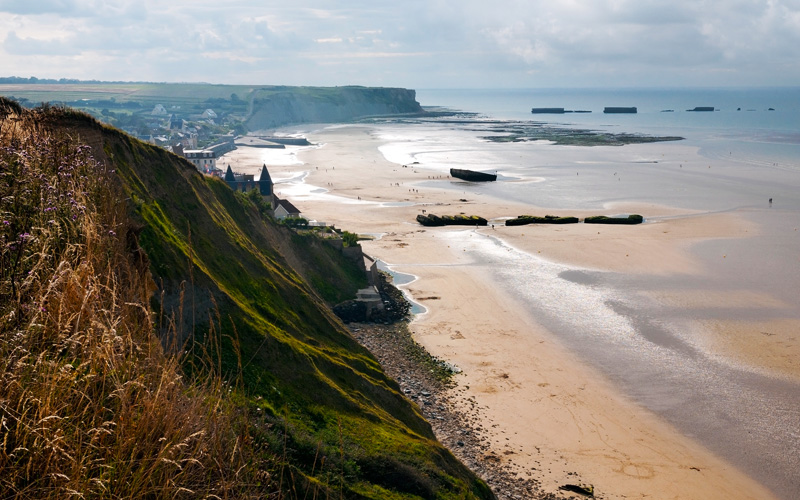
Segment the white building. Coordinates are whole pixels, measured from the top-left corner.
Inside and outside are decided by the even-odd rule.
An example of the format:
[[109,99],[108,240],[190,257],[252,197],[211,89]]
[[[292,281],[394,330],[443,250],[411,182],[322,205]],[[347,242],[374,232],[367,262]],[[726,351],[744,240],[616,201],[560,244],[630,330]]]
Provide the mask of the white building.
[[276,196],[274,199],[274,217],[281,220],[287,217],[301,217],[301,212],[294,205],[287,200],[283,199],[278,199]]
[[206,172],[210,170],[216,169],[216,152],[209,150],[192,150],[190,149],[183,152],[185,158],[194,164],[197,169],[202,172]]

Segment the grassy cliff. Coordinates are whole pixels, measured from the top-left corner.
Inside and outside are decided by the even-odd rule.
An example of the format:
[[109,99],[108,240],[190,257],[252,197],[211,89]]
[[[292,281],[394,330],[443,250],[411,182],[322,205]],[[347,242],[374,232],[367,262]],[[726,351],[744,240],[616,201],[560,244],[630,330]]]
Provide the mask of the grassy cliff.
[[[0,100],[0,135],[3,139],[3,263],[0,421],[0,489],[5,497],[14,494],[57,498],[75,491],[84,496],[124,496],[123,478],[135,477],[159,498],[201,495],[301,498],[493,498],[486,487],[435,440],[427,423],[368,352],[361,348],[300,274],[310,275],[308,241],[265,219],[247,198],[235,195],[222,181],[201,176],[185,161],[165,151],[145,145],[82,114],[57,108],[28,111]],[[79,185],[61,185],[66,159],[81,165],[64,178]],[[36,160],[42,141],[57,144],[48,158]],[[69,198],[48,198],[53,183]]]

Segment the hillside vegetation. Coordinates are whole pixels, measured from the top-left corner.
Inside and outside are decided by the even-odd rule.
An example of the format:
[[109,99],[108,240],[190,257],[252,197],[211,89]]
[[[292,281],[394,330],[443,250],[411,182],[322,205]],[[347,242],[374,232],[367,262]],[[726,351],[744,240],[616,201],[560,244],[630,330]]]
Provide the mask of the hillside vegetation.
[[[243,134],[247,132],[279,127],[290,124],[343,122],[378,115],[421,113],[422,109],[416,99],[415,90],[353,86],[335,87],[307,87],[252,85],[218,85],[194,83],[109,83],[99,82],[47,83],[0,83],[0,95],[13,98],[25,106],[32,107],[45,103],[64,105],[87,112],[99,120],[141,137],[169,135],[183,119],[182,132],[197,131],[199,143],[206,146],[228,133]],[[154,114],[157,105],[162,105],[163,115]],[[210,117],[203,113],[210,108],[216,116]],[[16,82],[20,80],[11,78],[5,81]]]
[[0,291],[0,495],[39,498],[147,496],[153,498],[253,497],[298,498],[494,498],[489,489],[435,440],[428,424],[371,355],[357,344],[302,275],[309,276],[337,258],[330,253],[324,262],[307,251],[308,241],[264,218],[246,197],[235,195],[223,182],[200,175],[187,162],[163,150],[145,145],[78,112],[48,107],[30,111],[0,99],[0,135],[2,139]]

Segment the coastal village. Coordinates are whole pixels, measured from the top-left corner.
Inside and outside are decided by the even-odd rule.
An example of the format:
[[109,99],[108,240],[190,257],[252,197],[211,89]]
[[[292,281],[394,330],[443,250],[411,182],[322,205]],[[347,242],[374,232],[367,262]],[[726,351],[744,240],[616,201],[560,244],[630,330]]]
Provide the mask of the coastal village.
[[[404,316],[408,310],[409,306],[398,290],[389,284],[388,280],[380,274],[376,260],[363,252],[361,246],[357,244],[345,245],[344,241],[335,228],[329,226],[324,222],[306,220],[299,209],[288,200],[277,196],[274,189],[274,182],[265,163],[257,175],[235,173],[229,164],[224,172],[216,166],[217,159],[216,151],[212,149],[183,151],[184,157],[205,175],[221,177],[231,190],[245,194],[258,193],[265,204],[270,207],[270,215],[278,221],[287,222],[295,228],[313,231],[322,236],[322,241],[340,251],[344,257],[358,264],[363,270],[367,278],[367,287],[357,291],[356,298],[337,305],[334,310],[344,321],[384,321]],[[286,139],[297,144],[307,143],[306,139]],[[258,140],[259,147],[264,147],[266,141]]]
[[[265,163],[258,175],[234,172],[229,164],[225,170],[218,166],[218,160],[226,153],[236,149],[236,140],[241,145],[246,141],[248,147],[282,149],[288,145],[305,145],[309,142],[305,139],[274,137],[250,137],[235,136],[231,133],[210,136],[211,144],[203,148],[198,148],[198,133],[200,127],[167,112],[163,105],[157,104],[151,113],[155,116],[167,116],[165,123],[169,124],[166,128],[164,135],[150,135],[147,141],[154,145],[162,147],[186,159],[200,172],[206,175],[222,178],[232,190],[245,193],[254,190],[258,191],[271,208],[273,217],[279,220],[302,217],[300,210],[287,200],[279,198],[273,191],[273,183]],[[213,109],[206,109],[199,118],[213,125],[218,116]]]

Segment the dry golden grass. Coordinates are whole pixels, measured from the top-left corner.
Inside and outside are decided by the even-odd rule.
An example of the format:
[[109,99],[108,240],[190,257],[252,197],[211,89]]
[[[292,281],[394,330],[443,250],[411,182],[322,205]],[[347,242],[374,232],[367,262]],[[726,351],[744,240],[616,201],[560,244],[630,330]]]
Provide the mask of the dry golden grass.
[[181,358],[166,355],[154,334],[149,299],[154,290],[146,258],[137,245],[137,229],[128,217],[125,204],[107,172],[89,156],[88,149],[36,127],[38,122],[3,100],[0,112],[0,349],[0,498],[233,498],[270,496],[270,478],[252,458],[243,419],[227,397],[228,387],[211,371],[189,383],[182,377]]

